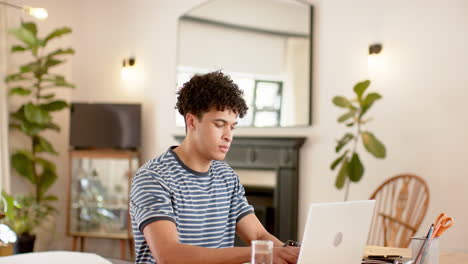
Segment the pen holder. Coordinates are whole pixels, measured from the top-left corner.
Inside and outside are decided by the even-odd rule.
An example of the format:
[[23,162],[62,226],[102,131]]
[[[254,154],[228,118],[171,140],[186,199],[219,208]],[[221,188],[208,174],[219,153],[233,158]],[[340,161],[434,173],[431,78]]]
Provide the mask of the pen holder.
[[439,264],[439,238],[428,238],[428,239],[421,237],[412,237],[411,244],[412,252],[413,264]]

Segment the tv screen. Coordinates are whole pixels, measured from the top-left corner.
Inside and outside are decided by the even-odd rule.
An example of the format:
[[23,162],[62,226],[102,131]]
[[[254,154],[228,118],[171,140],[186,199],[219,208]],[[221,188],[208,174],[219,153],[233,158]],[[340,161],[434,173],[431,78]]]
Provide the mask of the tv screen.
[[134,149],[139,148],[141,143],[141,104],[135,104],[94,103],[84,103],[72,102],[70,115],[70,145],[76,149],[97,148]]

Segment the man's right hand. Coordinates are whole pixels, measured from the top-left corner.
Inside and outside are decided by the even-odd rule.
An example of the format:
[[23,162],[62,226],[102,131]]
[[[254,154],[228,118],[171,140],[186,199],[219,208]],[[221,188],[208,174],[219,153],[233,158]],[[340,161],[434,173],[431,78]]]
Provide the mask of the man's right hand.
[[300,248],[298,247],[274,247],[273,250],[273,254],[274,264],[296,264],[298,259]]

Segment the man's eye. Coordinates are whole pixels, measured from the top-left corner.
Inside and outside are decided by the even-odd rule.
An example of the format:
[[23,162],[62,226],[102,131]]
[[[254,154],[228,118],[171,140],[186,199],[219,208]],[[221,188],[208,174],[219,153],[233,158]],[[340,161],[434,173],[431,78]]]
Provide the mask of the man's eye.
[[215,123],[215,126],[219,128],[223,127],[223,124],[217,123]]
[[236,128],[236,126],[232,126],[231,129],[231,130],[235,130]]

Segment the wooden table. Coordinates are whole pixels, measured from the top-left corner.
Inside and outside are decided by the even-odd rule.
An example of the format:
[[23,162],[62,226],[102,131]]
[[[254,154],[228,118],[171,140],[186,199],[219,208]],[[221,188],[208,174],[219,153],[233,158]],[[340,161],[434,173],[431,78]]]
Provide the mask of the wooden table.
[[[411,257],[411,249],[407,248],[394,248],[386,247],[370,246],[365,247],[365,255],[400,255],[406,257]],[[460,252],[440,252],[439,257],[439,264],[468,264],[468,253]]]

